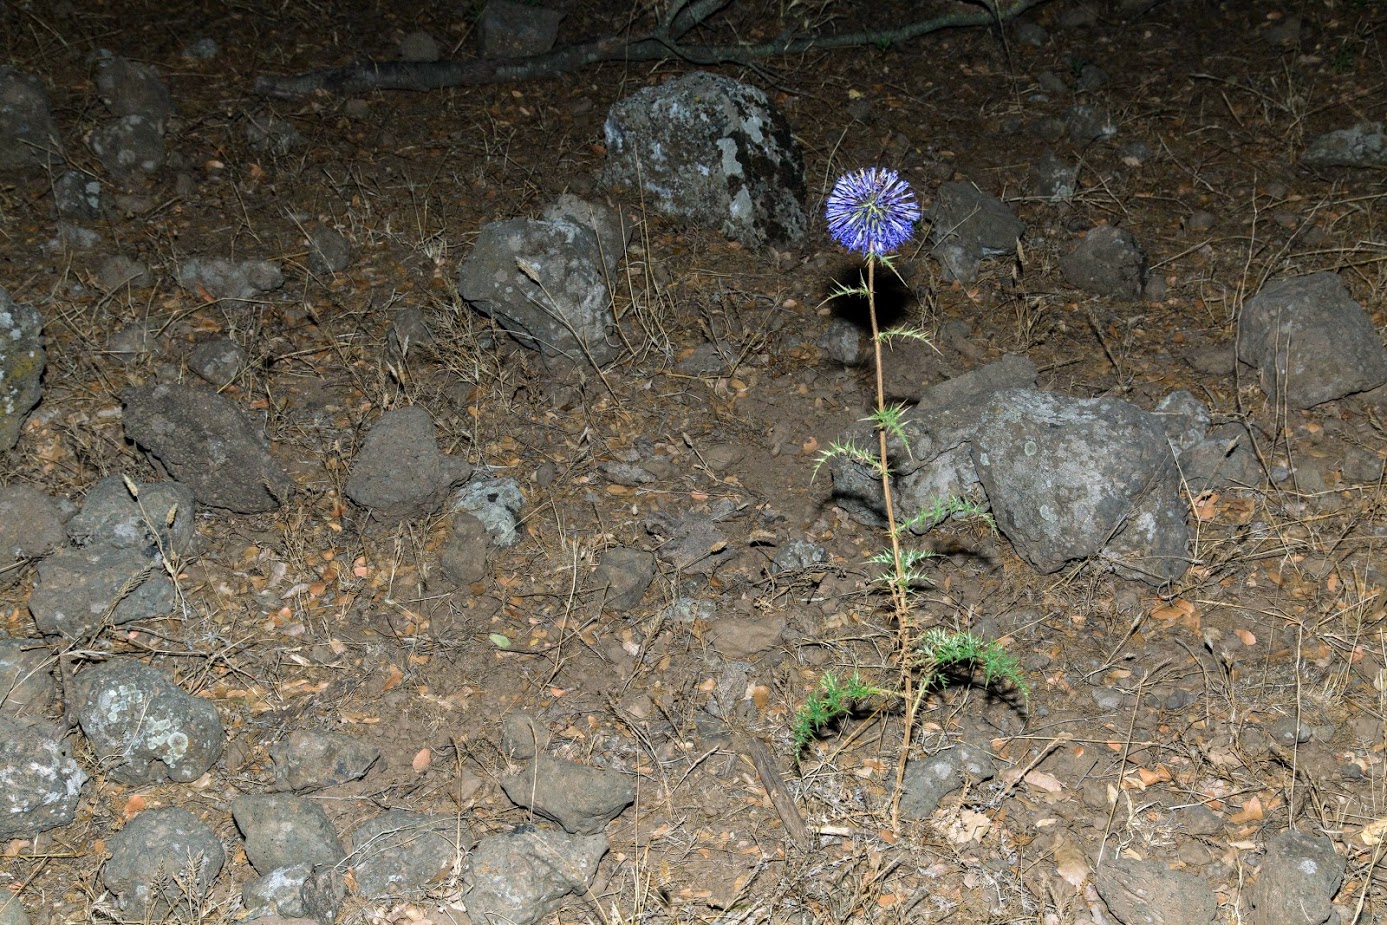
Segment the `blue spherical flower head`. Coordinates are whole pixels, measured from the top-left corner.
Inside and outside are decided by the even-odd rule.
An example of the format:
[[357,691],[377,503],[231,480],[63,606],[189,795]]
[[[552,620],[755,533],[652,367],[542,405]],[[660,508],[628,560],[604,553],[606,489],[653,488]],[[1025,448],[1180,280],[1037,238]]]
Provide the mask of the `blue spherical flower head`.
[[896,171],[886,168],[867,168],[851,172],[841,177],[828,197],[825,210],[831,236],[846,249],[863,254],[869,258],[880,258],[896,250],[912,236],[914,225],[922,215],[909,184],[900,178]]

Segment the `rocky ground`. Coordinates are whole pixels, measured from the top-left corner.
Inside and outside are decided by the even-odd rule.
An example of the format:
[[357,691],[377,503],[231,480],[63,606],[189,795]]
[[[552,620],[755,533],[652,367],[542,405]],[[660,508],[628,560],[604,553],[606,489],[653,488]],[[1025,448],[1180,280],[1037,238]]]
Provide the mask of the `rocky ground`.
[[[78,2],[0,6],[6,140],[0,155],[0,329],[6,333],[0,512],[1,923],[235,921],[270,912],[328,922],[883,922],[1371,922],[1383,917],[1384,637],[1387,269],[1381,129],[1387,9],[1381,1],[1045,3],[1008,25],[708,69],[762,90],[803,153],[803,228],[781,217],[770,231],[670,218],[650,195],[611,182],[618,153],[603,126],[614,103],[696,69],[681,61],[599,63],[561,78],[441,89],[266,97],[255,81],[373,58],[472,58],[547,21],[539,11],[499,31],[463,7],[112,5]],[[1016,657],[1028,691],[959,676],[922,694],[903,793],[894,799],[904,720],[898,700],[872,696],[796,755],[794,719],[827,673],[898,687],[901,637],[871,559],[887,542],[847,471],[818,461],[869,413],[874,389],[860,303],[828,297],[861,266],[827,237],[822,204],[839,174],[869,164],[899,169],[930,218],[881,284],[882,311],[931,335],[885,352],[886,392],[911,406],[916,438],[959,433],[996,520],[949,518],[905,542],[934,554],[913,599],[918,626],[967,631]],[[507,250],[493,223],[544,218],[550,234],[578,210],[598,258],[562,250],[566,281],[597,280],[596,335],[504,315],[499,290],[559,284]],[[1148,425],[1168,440],[1149,469],[1089,469],[1042,443],[1040,480],[1009,496],[985,460],[989,428],[1013,412],[1033,421],[1100,420],[1083,439],[1099,455]],[[846,32],[913,20],[916,3],[732,3],[698,31],[699,43],[769,41],[789,28]],[[570,4],[559,43],[653,27],[649,5]],[[1056,485],[1100,479],[1121,489],[1091,510],[1059,500],[1060,536],[1026,533],[1027,503]],[[1172,477],[1148,538],[1116,543],[1151,485]],[[1288,381],[1275,370],[1277,335],[1314,359]],[[896,450],[902,473],[939,460]]]

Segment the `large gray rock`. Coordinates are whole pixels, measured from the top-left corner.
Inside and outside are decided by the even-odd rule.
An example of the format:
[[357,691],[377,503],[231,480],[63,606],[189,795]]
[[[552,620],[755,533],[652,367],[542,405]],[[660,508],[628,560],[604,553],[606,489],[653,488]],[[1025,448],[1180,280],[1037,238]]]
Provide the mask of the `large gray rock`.
[[246,514],[260,513],[275,509],[293,493],[293,482],[281,466],[270,456],[265,432],[253,424],[231,399],[216,393],[173,383],[133,388],[122,394],[126,437],[141,446],[178,481],[192,489],[198,503]]
[[644,204],[669,217],[716,229],[749,246],[780,245],[801,241],[806,231],[803,155],[788,123],[760,89],[723,76],[696,71],[640,91],[612,105],[604,127],[608,160],[602,178],[608,185],[642,191]]
[[237,826],[244,836],[247,859],[256,872],[263,875],[272,871],[297,865],[335,865],[346,856],[346,851],[336,830],[320,805],[308,798],[284,794],[251,794],[238,797],[232,802],[232,813]]
[[1070,561],[1102,555],[1121,576],[1159,585],[1177,578],[1187,569],[1189,535],[1177,468],[1159,418],[1122,401],[1108,398],[1078,399],[1028,390],[1006,390],[991,395],[970,451],[998,527],[1024,558],[1042,572],[1054,572]]
[[519,772],[502,777],[501,786],[512,801],[562,825],[571,834],[588,835],[597,833],[634,801],[635,789],[630,777],[617,771],[588,766],[539,754],[527,763]]
[[569,218],[550,220],[515,219],[487,224],[481,230],[471,253],[457,271],[460,295],[476,310],[493,318],[525,347],[540,351],[547,358],[562,357],[575,363],[607,364],[619,354],[619,343],[613,332],[615,326],[608,281],[623,253],[602,253],[591,230]]
[[66,537],[62,520],[62,513],[56,501],[31,486],[16,483],[0,488],[0,589],[12,584],[23,575],[22,565],[25,561],[46,555],[66,544]]
[[1095,887],[1116,919],[1124,925],[1207,925],[1214,921],[1217,905],[1216,898],[1210,885],[1192,873],[1172,870],[1159,862],[1114,857],[1106,860],[1095,876]]
[[1341,166],[1367,168],[1387,166],[1387,122],[1362,122],[1348,128],[1328,132],[1309,140],[1301,162],[1310,167],[1330,167]]
[[605,835],[572,836],[562,832],[540,830],[530,826],[522,826],[512,833],[495,835],[482,839],[469,854],[464,880],[467,888],[462,900],[472,922],[504,922],[510,925],[532,925],[556,909],[567,894],[583,891],[591,885],[599,861],[609,848]]
[[0,839],[30,836],[72,822],[87,775],[76,764],[60,731],[47,724],[22,724],[0,713]]
[[1387,384],[1387,351],[1376,328],[1336,274],[1323,272],[1269,281],[1253,298],[1246,301],[1240,316],[1237,342],[1238,358],[1258,369],[1262,386],[1269,398],[1292,409],[1303,409]]
[[52,668],[56,660],[54,652],[43,640],[19,638],[0,639],[0,716],[6,716],[22,725],[29,725],[42,722],[44,714],[57,697],[57,687],[52,675]]
[[0,287],[0,453],[9,450],[17,443],[22,425],[29,412],[41,398],[41,379],[46,363],[42,334],[42,319],[31,305],[14,302],[6,290]]
[[175,590],[157,551],[148,548],[124,547],[102,544],[89,547],[65,547],[42,560],[37,567],[37,580],[28,601],[28,607],[39,631],[45,635],[85,642],[107,624],[117,625],[170,613],[176,604]]
[[118,176],[128,176],[156,173],[167,161],[167,150],[163,133],[155,122],[143,115],[133,114],[117,118],[100,126],[92,132],[89,138],[89,147],[109,173]]
[[215,764],[222,752],[224,733],[214,705],[208,700],[186,693],[167,673],[130,659],[116,658],[82,671],[77,678],[77,711],[80,725],[111,779],[132,783],[154,783],[169,779],[179,782],[194,781]]
[[945,279],[968,283],[976,279],[981,259],[1014,255],[1026,227],[1000,199],[968,182],[948,182],[940,185],[927,217],[931,224],[930,237],[933,255],[939,260]]
[[246,301],[263,300],[264,295],[282,288],[284,284],[283,272],[276,263],[266,260],[233,260],[217,257],[210,258],[194,257],[183,262],[178,268],[177,277],[179,284],[190,290],[203,289],[219,300]]
[[113,115],[119,117],[139,115],[147,119],[162,133],[174,111],[171,94],[154,66],[111,55],[98,64],[96,79],[98,92]]
[[201,907],[225,862],[225,849],[211,828],[188,810],[180,807],[165,807],[144,810],[109,840],[111,856],[102,870],[103,884],[115,895],[117,908],[131,914],[135,921],[175,921],[181,918],[178,912]]
[[439,451],[432,415],[422,407],[413,406],[386,411],[369,431],[353,465],[345,490],[350,499],[379,518],[392,522],[407,517],[427,517],[437,512],[450,488],[470,475],[472,467],[463,460],[455,460]]
[[1071,286],[1098,294],[1129,299],[1140,297],[1146,281],[1147,259],[1144,251],[1129,231],[1102,224],[1092,229],[1070,252],[1060,258],[1059,265],[1064,278]]
[[57,159],[57,142],[47,91],[40,79],[9,66],[0,66],[0,170],[9,170],[50,163]]
[[466,848],[457,844],[459,833],[457,819],[403,810],[389,810],[365,822],[353,831],[351,838],[353,848],[351,863],[359,893],[366,897],[419,895],[451,868],[456,859]]
[[1323,925],[1336,917],[1333,900],[1344,878],[1347,863],[1336,851],[1332,840],[1324,835],[1314,836],[1293,831],[1286,831],[1268,840],[1258,879],[1246,892],[1248,911],[1243,920],[1250,925]]
[[176,482],[140,483],[117,476],[109,476],[98,481],[88,492],[81,509],[67,524],[67,533],[75,545],[86,547],[97,546],[162,551],[170,557],[187,553],[194,536],[194,496],[190,489]]

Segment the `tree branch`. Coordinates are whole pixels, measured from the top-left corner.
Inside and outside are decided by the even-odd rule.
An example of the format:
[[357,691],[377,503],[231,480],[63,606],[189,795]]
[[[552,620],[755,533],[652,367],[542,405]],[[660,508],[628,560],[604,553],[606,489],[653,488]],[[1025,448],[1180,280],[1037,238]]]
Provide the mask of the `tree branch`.
[[732,0],[693,0],[680,5],[670,21],[656,32],[636,39],[609,37],[526,58],[423,62],[403,61],[378,62],[366,61],[294,76],[262,77],[255,82],[256,94],[273,98],[294,99],[322,91],[345,96],[376,90],[403,90],[424,91],[448,87],[533,80],[565,74],[595,63],[614,60],[647,61],[676,58],[703,65],[734,63],[748,65],[760,59],[857,46],[899,44],[941,30],[999,25],[1047,0],[1016,0],[1004,6],[994,0],[984,0],[982,11],[948,13],[895,28],[833,35],[799,35],[759,45],[684,45],[678,40],[727,5]]

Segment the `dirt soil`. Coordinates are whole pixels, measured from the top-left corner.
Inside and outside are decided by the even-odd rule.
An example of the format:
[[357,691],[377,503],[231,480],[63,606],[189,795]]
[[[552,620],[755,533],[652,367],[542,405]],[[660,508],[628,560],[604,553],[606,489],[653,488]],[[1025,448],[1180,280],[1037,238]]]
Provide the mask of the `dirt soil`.
[[[82,139],[105,116],[93,85],[93,53],[101,47],[160,68],[177,104],[169,165],[147,182],[109,179],[96,250],[55,252],[51,175],[10,174],[0,186],[2,285],[45,313],[49,360],[44,397],[2,476],[76,501],[103,474],[160,477],[122,435],[119,394],[133,384],[193,379],[184,362],[197,342],[227,334],[251,353],[251,368],[224,392],[263,423],[298,489],[289,505],[262,517],[200,512],[200,545],[180,576],[181,613],[105,634],[97,647],[159,665],[217,705],[229,734],[224,760],[194,785],[119,786],[78,748],[91,780],[74,824],[7,847],[0,875],[40,923],[101,921],[103,844],[140,806],[186,806],[236,845],[229,801],[272,780],[269,747],[297,728],[338,729],[377,743],[384,758],[363,782],[330,790],[323,802],[342,832],[388,807],[462,815],[478,837],[529,821],[501,792],[500,717],[524,709],[553,734],[552,753],[636,775],[639,801],[607,828],[612,847],[590,896],[570,898],[550,922],[1110,922],[1092,885],[1099,855],[1149,859],[1196,874],[1218,897],[1217,922],[1240,922],[1266,839],[1289,829],[1330,836],[1349,869],[1335,904],[1371,922],[1387,905],[1376,854],[1359,833],[1382,813],[1387,646],[1382,482],[1342,471],[1351,447],[1384,458],[1383,407],[1351,399],[1288,415],[1231,358],[1241,302],[1272,276],[1336,269],[1381,330],[1387,323],[1382,171],[1306,171],[1296,160],[1310,136],[1382,115],[1385,6],[1370,2],[1165,2],[1128,21],[1102,6],[1093,25],[1061,23],[1077,5],[1057,0],[1028,15],[1050,31],[1041,48],[984,29],[938,33],[897,48],[864,47],[721,71],[767,89],[805,147],[813,227],[803,248],[759,253],[620,203],[643,220],[612,291],[627,349],[611,367],[554,373],[459,300],[454,275],[482,223],[537,213],[563,191],[595,196],[608,105],[691,66],[607,63],[555,81],[281,102],[253,96],[254,79],[394,54],[402,35],[428,29],[452,57],[476,54],[466,5],[72,3],[0,7],[4,60],[45,80],[71,162],[100,174]],[[1190,389],[1221,419],[1252,424],[1267,475],[1260,487],[1191,498],[1192,568],[1175,586],[1154,590],[1082,564],[1041,576],[982,524],[945,525],[921,541],[940,553],[917,603],[919,621],[1000,639],[1028,673],[1029,710],[964,685],[931,694],[922,710],[917,756],[966,740],[993,753],[1000,777],[952,794],[928,820],[889,825],[901,716],[874,703],[793,761],[790,721],[826,670],[895,684],[897,655],[889,601],[871,581],[884,537],[839,512],[815,456],[869,410],[870,374],[835,363],[816,343],[831,321],[830,286],[857,266],[826,237],[821,206],[834,178],[873,163],[898,168],[928,204],[939,182],[966,178],[1003,198],[1028,226],[1023,259],[987,262],[975,285],[945,284],[920,237],[902,256],[901,314],[940,336],[935,348],[897,347],[888,372],[904,394],[1012,352],[1032,358],[1044,388],[1080,397],[1117,396],[1148,410],[1173,389]],[[455,590],[439,572],[445,517],[367,532],[342,490],[363,434],[384,410],[413,404],[432,412],[445,450],[518,481],[526,497],[521,542],[490,554],[484,580]],[[637,608],[604,611],[593,570],[609,547],[657,548],[649,517],[711,510],[730,501],[729,559],[709,576],[662,570]],[[1098,222],[1129,228],[1150,254],[1159,298],[1128,302],[1083,295],[1062,283],[1056,259]],[[767,40],[801,18],[841,31],[909,19],[914,3],[734,3],[707,38]],[[267,302],[215,303],[173,282],[176,264],[192,256],[273,259],[290,286]],[[455,878],[419,902],[344,908],[345,922],[460,918]],[[765,744],[813,837],[796,848],[759,778],[744,736]],[[1120,134],[1078,150],[1054,125],[1083,99],[1111,107]],[[322,223],[343,230],[356,252],[344,273],[310,274],[305,234]],[[1028,171],[1049,150],[1081,168],[1070,205],[1033,196]],[[571,10],[563,40],[649,26],[648,8]],[[103,293],[94,270],[116,252],[148,263],[158,283]],[[250,148],[246,125],[274,115],[290,121],[307,143],[281,156]],[[392,317],[405,307],[424,310],[436,337],[401,356],[386,344]],[[251,868],[235,854],[203,919],[230,921]],[[111,331],[148,319],[159,331],[154,349],[132,358],[105,350]],[[776,549],[802,538],[825,546],[830,562],[771,576]],[[5,633],[30,636],[29,580],[0,594]],[[750,618],[785,630],[745,655],[718,642]],[[632,488],[603,475],[606,462],[640,463],[658,478]],[[706,373],[679,363],[712,343],[722,367]],[[180,56],[205,35],[222,47],[210,62]],[[1088,63],[1109,76],[1096,91],[1073,90]],[[713,605],[691,621],[670,606],[684,598]]]

